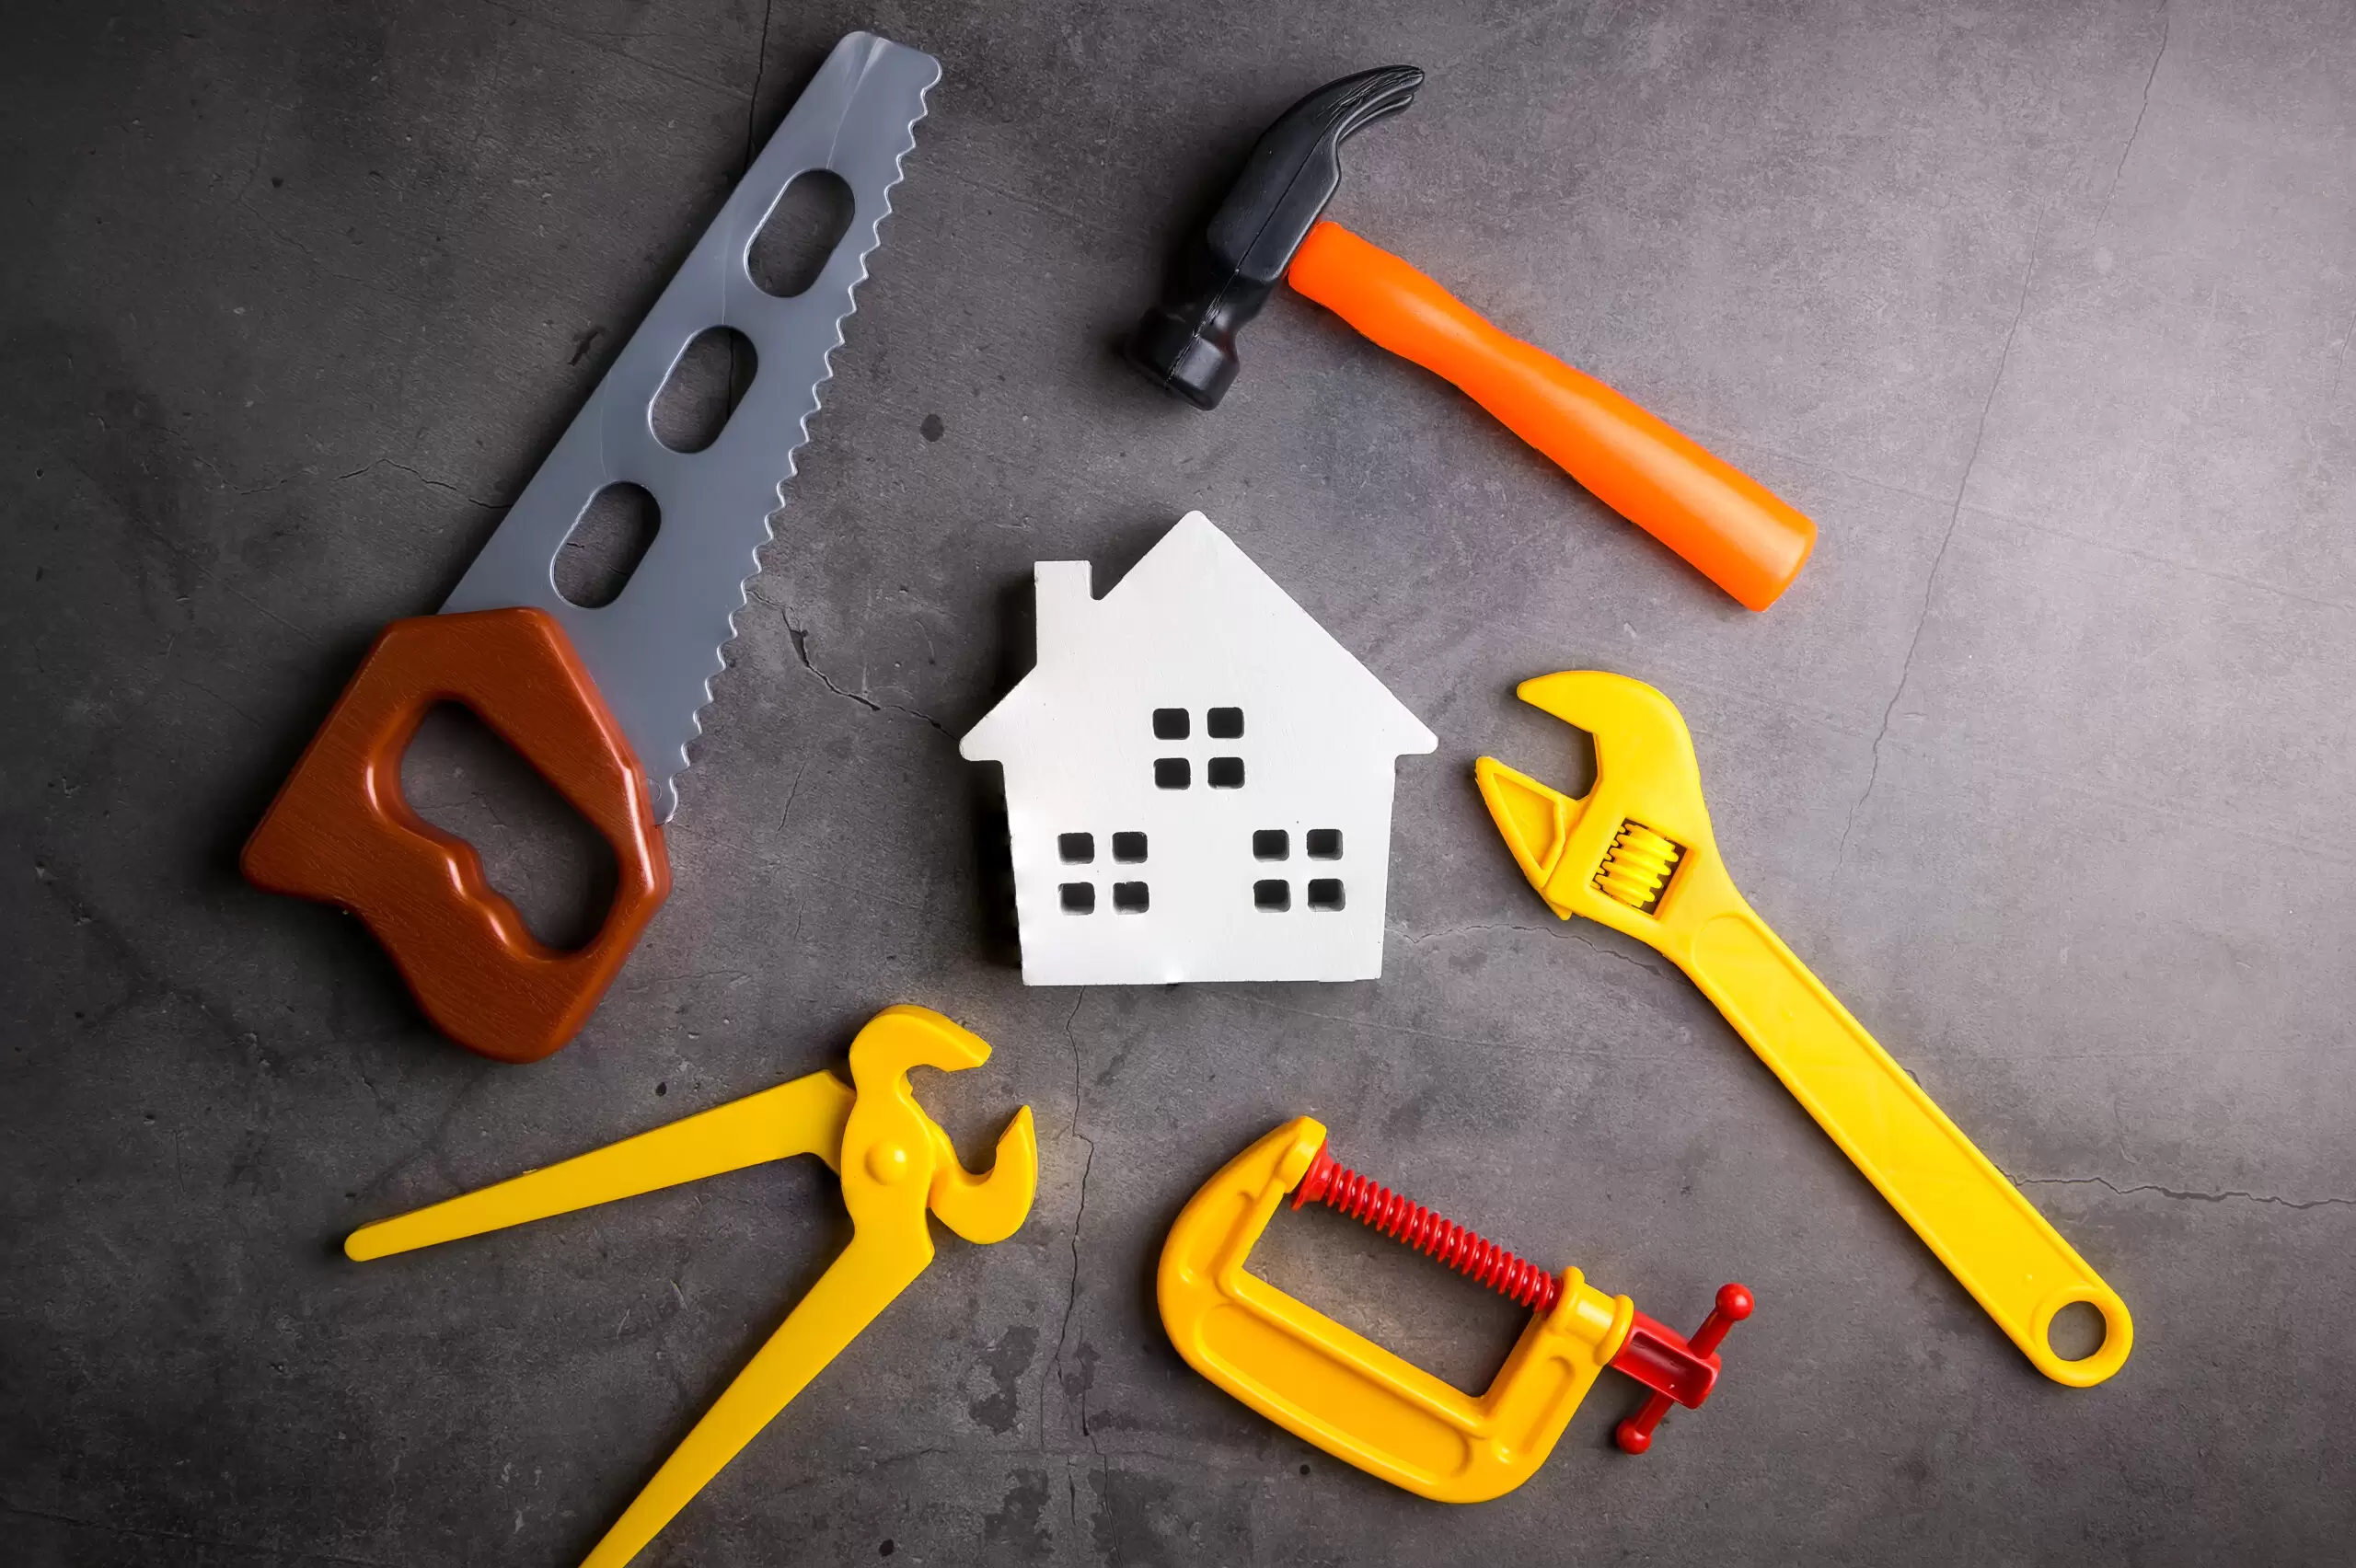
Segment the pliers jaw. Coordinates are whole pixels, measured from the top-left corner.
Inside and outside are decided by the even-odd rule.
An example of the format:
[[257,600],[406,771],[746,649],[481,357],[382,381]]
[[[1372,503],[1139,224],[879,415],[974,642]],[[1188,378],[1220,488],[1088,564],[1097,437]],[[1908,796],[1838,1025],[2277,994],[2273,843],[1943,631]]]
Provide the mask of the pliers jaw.
[[[843,1164],[847,1205],[854,1184],[904,1205],[907,1194],[923,1193],[922,1205],[960,1238],[984,1245],[1003,1240],[1021,1228],[1035,1194],[1039,1164],[1035,1124],[1028,1105],[1021,1108],[999,1136],[992,1167],[979,1175],[964,1170],[945,1131],[917,1103],[907,1073],[918,1066],[955,1072],[986,1063],[992,1048],[983,1039],[929,1009],[901,1005],[884,1009],[863,1028],[850,1048],[850,1067],[858,1097],[844,1136]],[[920,1188],[909,1179],[924,1176]]]

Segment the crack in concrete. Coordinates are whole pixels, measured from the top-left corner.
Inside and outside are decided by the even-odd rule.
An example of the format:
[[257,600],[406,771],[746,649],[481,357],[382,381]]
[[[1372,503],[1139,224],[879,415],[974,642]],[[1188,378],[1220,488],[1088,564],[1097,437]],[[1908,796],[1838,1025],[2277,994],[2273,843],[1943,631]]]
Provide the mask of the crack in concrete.
[[344,271],[330,265],[318,250],[271,223],[248,202],[239,202],[242,208],[260,229],[271,238],[301,254],[316,272],[324,277],[419,307],[426,307],[430,302],[377,280]]
[[192,679],[184,676],[179,678],[179,684],[205,695],[257,729],[268,729],[261,721],[218,692]]
[[1979,415],[1974,440],[1959,480],[1947,525],[1926,576],[1923,601],[1893,693],[1886,705],[1871,750],[1871,765],[1865,787],[1850,808],[1836,850],[1835,881],[1845,868],[1845,856],[1861,810],[1877,783],[1883,745],[1911,675],[1935,595],[1935,582],[1957,533],[1971,479],[1983,450],[1990,416],[2008,369],[2009,359],[2030,297],[2038,264],[2044,220],[2042,214],[2032,231],[2027,265],[2016,304],[2000,351],[1999,361]]
[[[433,1170],[451,1185],[457,1185],[455,1175],[443,1164],[443,1145],[457,1116],[488,1080],[492,1064],[487,1061],[479,1063],[435,1115],[429,1129],[404,1152],[373,1176],[359,1184],[356,1190],[366,1197],[386,1190],[395,1179],[422,1161],[429,1161]],[[401,1118],[403,1131],[410,1131],[410,1123]]]
[[[173,555],[199,577],[240,602],[308,644],[316,646],[320,640],[317,633],[297,626],[225,582],[197,559],[193,552],[134,513],[122,513],[129,530]],[[93,486],[103,490],[105,485],[82,464],[69,457],[65,463]],[[199,455],[196,461],[218,474],[218,467]],[[241,493],[259,493],[259,490],[274,489],[282,480]],[[184,442],[185,438],[166,429],[164,432]]]
[[137,1539],[174,1541],[207,1549],[257,1553],[269,1557],[332,1564],[341,1568],[392,1568],[379,1560],[351,1557],[299,1548],[276,1548],[259,1543],[158,1528],[145,1528],[75,1517],[64,1514],[10,1504],[0,1504],[0,1513],[23,1518],[42,1520],[78,1528]]
[[781,1485],[766,1485],[763,1495],[771,1499],[793,1495],[815,1486],[837,1484],[847,1476],[860,1476],[933,1457],[976,1452],[971,1448],[951,1444],[933,1444],[900,1450],[856,1464],[816,1472]]
[[895,713],[919,721],[949,739],[956,738],[940,721],[914,707],[874,699],[861,691],[845,687],[814,663],[809,650],[809,631],[794,622],[790,609],[782,604],[748,592],[748,599],[777,611],[786,628],[794,651],[802,665],[833,693],[877,713]]
[[2149,1193],[2172,1200],[2219,1203],[2235,1199],[2302,1211],[2329,1205],[2356,1206],[2356,1197],[2329,1195],[2304,1200],[2239,1190],[2205,1191],[2177,1189],[2154,1183],[2138,1183],[2122,1186],[2100,1175],[2075,1177],[2013,1178],[2016,1186],[2056,1184],[2096,1184],[2120,1196]]
[[648,989],[689,985],[710,979],[727,979],[731,988],[748,981],[751,977],[746,972],[723,969],[691,973],[674,975],[658,975],[637,981],[623,989],[620,994],[627,995]]
[[1657,967],[1645,960],[1597,942],[1580,933],[1575,925],[1569,925],[1565,931],[1569,939],[1600,954],[1631,965],[1648,974],[1657,974],[1661,972]]
[[2356,315],[2351,315],[2349,324],[2342,331],[2339,349],[2333,360],[2333,369],[2322,401],[2327,407],[2336,398],[2351,342],[2356,340]]
[[407,475],[422,484],[452,493],[468,504],[483,510],[504,511],[510,502],[484,501],[469,495],[456,485],[427,476],[414,467],[388,457],[380,457],[362,467],[336,476],[338,482],[347,481],[371,472],[379,467],[389,467]]
[[217,1002],[193,987],[173,980],[146,956],[125,929],[86,900],[43,859],[34,859],[35,882],[43,893],[63,908],[75,928],[87,928],[113,951],[131,981],[129,993],[104,1010],[120,1013],[142,1000],[158,999],[189,1007],[212,1026],[220,1038],[237,1043],[260,1040],[259,1032],[247,1027],[225,1003]]
[[2164,0],[2160,11],[2163,29],[2161,42],[2143,86],[2137,114],[2116,166],[2097,221],[2097,228],[2106,221],[2129,157],[2138,139],[2149,108],[2154,83],[2168,47],[2171,34],[2170,5]]
[[1478,931],[1501,930],[1539,934],[1552,934],[1547,928],[1507,922],[1476,922],[1421,934],[1412,934],[1394,925],[1390,929],[1407,946],[1415,946]]
[[1414,947],[1476,931],[1507,931],[1565,938],[1600,955],[1635,967],[1648,974],[1658,974],[1659,969],[1643,959],[1593,940],[1580,932],[1578,921],[1564,921],[1559,928],[1508,922],[1475,922],[1421,934],[1411,933],[1393,922],[1386,929],[1400,939],[1403,946]]
[[599,54],[716,95],[728,93],[726,85],[657,61],[631,54],[610,40],[633,41],[651,39],[704,42],[704,35],[691,32],[574,28],[561,25],[544,12],[524,9],[504,0],[483,0],[486,5],[526,23],[578,43]]
[[[314,470],[301,466],[275,478],[253,485],[239,485],[190,437],[162,419],[140,417],[135,412],[128,429],[159,435],[181,447],[191,460],[212,474],[225,490],[240,497],[249,497],[271,492],[309,476]],[[112,432],[115,429],[101,412],[90,416],[101,431]],[[72,465],[94,483],[99,482],[78,464]]]
[[760,88],[766,74],[767,52],[775,0],[765,0],[761,27],[756,55],[756,74],[748,91],[744,160],[739,178],[747,170],[756,155],[755,134]]
[[262,124],[250,164],[237,190],[231,199],[233,205],[245,205],[248,196],[265,159],[272,139],[277,105],[265,102]]
[[[1040,1399],[1040,1440],[1044,1446],[1047,1438],[1045,1408],[1048,1377],[1061,1384],[1067,1346],[1080,1295],[1081,1252],[1080,1239],[1087,1199],[1087,1187],[1095,1152],[1095,1142],[1080,1130],[1083,1093],[1081,1056],[1073,1026],[1086,998],[1088,987],[1082,986],[1063,1028],[1071,1056],[1073,1101],[1068,1136],[1086,1146],[1087,1152],[1082,1164],[1070,1241],[1072,1262],[1066,1309],[1046,1377],[1043,1377]],[[1104,1458],[1101,1445],[1088,1423],[1084,1386],[1079,1397],[1080,1434],[1102,1468]],[[1078,1532],[1077,1482],[1071,1469],[1067,1468],[1068,1505],[1075,1538]]]

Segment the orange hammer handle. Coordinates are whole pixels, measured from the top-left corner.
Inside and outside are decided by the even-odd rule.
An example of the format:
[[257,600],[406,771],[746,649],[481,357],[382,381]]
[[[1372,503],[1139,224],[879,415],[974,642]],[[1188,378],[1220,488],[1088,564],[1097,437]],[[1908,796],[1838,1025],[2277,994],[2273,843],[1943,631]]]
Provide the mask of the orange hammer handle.
[[1491,325],[1408,263],[1330,221],[1320,221],[1302,242],[1287,275],[1295,290],[1329,308],[1371,340],[1450,381],[1618,513],[1664,543],[1745,606],[1762,611],[1789,585],[1807,558],[1815,539],[1814,523],[1760,484],[1607,386]]

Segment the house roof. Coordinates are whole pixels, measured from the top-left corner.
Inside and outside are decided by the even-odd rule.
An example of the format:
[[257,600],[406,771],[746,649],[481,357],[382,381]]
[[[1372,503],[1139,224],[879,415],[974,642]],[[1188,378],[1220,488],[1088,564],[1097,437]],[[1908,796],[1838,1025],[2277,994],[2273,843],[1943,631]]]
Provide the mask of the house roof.
[[1188,513],[1102,599],[1092,597],[1087,562],[1040,562],[1035,571],[1040,645],[1035,667],[961,740],[960,753],[971,760],[1005,760],[1008,754],[1036,744],[1076,706],[1097,702],[1125,684],[1145,695],[1188,663],[1216,676],[1223,690],[1256,697],[1275,685],[1314,689],[1320,727],[1389,755],[1430,753],[1438,744],[1431,732],[1207,516],[1198,511]]

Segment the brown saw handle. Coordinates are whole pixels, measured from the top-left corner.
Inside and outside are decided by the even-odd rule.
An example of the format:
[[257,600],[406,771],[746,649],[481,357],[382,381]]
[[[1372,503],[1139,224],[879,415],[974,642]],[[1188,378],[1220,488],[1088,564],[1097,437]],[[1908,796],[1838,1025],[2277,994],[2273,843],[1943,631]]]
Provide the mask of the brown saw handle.
[[[425,1014],[449,1038],[484,1055],[510,1062],[536,1061],[566,1043],[588,1018],[670,887],[665,846],[633,754],[560,626],[542,610],[524,607],[398,620],[383,631],[242,851],[243,872],[260,887],[335,904],[359,917],[391,955]],[[420,818],[399,790],[400,760],[425,713],[440,701],[462,703],[524,755],[606,839],[618,859],[618,889],[599,932],[580,950],[560,951],[534,939],[515,907],[489,885],[474,848]]]
[[1745,606],[1762,611],[1788,586],[1808,557],[1816,534],[1814,523],[1747,476],[1610,387],[1534,347],[1501,332],[1406,262],[1329,221],[1320,221],[1303,240],[1287,275],[1295,290],[1328,307],[1373,341],[1450,381],[1613,509],[1674,550]]

